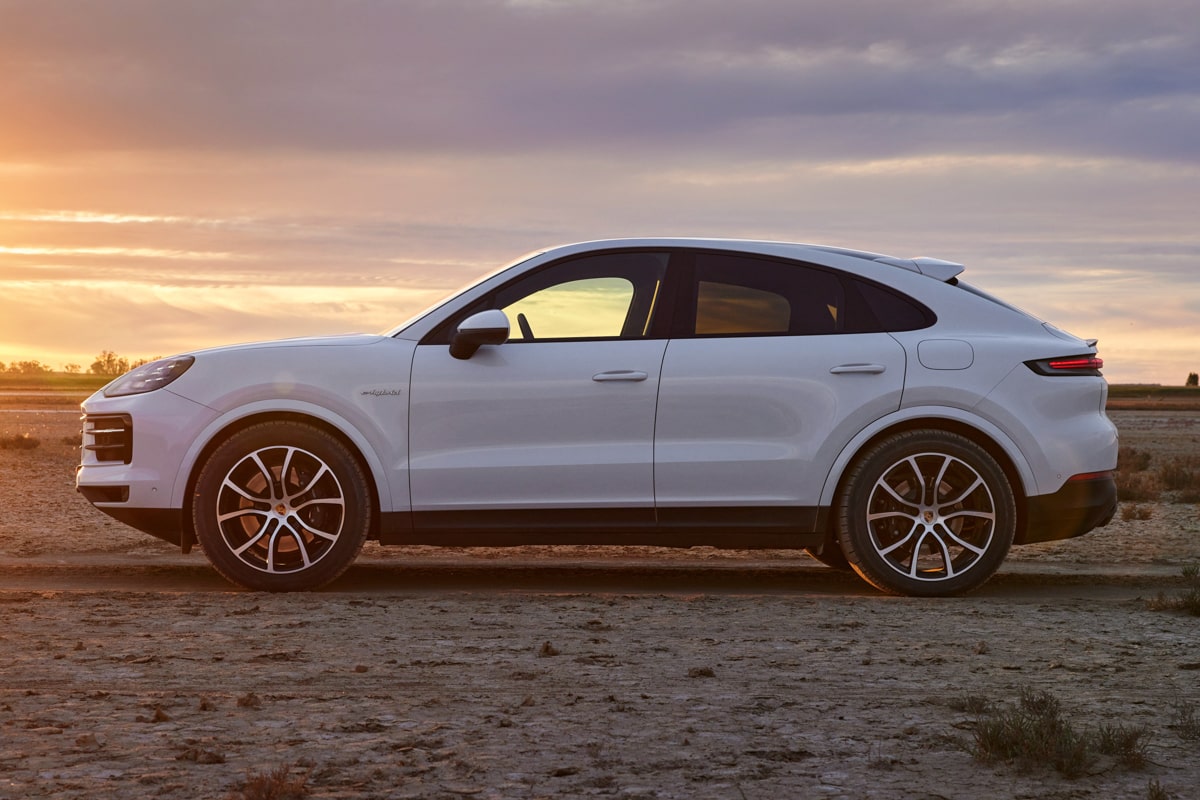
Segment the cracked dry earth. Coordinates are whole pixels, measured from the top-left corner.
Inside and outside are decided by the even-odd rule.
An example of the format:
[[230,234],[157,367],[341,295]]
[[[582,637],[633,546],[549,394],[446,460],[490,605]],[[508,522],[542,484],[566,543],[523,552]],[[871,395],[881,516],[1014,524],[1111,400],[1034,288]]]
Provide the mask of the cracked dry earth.
[[[338,582],[317,594],[263,595],[230,588],[202,560],[109,521],[73,493],[75,419],[71,414],[0,411],[0,434],[29,433],[42,441],[37,450],[0,452],[0,798],[240,798],[248,776],[281,768],[313,798],[961,798],[1143,798],[1153,780],[1175,798],[1200,797],[1200,745],[1178,725],[1180,708],[1200,703],[1200,619],[1146,609],[1147,598],[1182,588],[1181,567],[1200,560],[1200,523],[1195,505],[1153,504],[1150,520],[1115,523],[1082,539],[1015,550],[996,578],[972,596],[947,601],[882,597],[856,578],[828,570],[802,554],[598,548],[520,548],[512,551],[374,547]],[[1150,732],[1147,768],[1133,772],[1101,757],[1082,778],[980,763],[970,753],[976,716],[958,709],[967,695],[1013,703],[1021,686],[1052,692],[1076,728],[1143,724]],[[1113,413],[1124,437],[1151,448],[1186,450],[1200,440],[1200,421],[1194,412]]]

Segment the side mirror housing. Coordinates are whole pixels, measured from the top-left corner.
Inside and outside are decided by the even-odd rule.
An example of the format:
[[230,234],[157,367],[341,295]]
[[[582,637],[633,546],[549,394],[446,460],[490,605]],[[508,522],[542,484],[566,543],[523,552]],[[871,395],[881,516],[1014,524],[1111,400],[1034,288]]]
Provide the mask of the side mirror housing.
[[455,358],[464,360],[472,357],[481,345],[502,345],[510,336],[510,323],[504,312],[498,309],[489,309],[469,316],[459,324],[450,346],[449,353]]

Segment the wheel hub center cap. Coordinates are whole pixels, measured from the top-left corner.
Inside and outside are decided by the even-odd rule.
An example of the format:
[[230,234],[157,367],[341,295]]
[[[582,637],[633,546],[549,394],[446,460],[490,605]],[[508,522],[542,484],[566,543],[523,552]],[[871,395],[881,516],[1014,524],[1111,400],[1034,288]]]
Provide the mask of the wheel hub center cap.
[[287,510],[284,504],[281,503],[276,505],[275,509],[274,509],[277,514],[281,515],[286,515]]
[[936,513],[932,510],[927,509],[923,511],[922,516],[923,521],[927,524],[933,523],[936,518]]

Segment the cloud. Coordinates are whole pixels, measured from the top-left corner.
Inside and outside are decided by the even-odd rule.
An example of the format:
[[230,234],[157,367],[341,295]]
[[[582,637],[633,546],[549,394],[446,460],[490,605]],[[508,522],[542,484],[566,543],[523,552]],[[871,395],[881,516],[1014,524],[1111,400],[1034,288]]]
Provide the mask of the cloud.
[[0,147],[13,152],[195,148],[222,150],[279,150],[504,153],[587,147],[652,150],[745,148],[818,157],[957,151],[1036,150],[1193,160],[1200,154],[1200,139],[1192,135],[1200,119],[1200,37],[1191,0],[964,3],[941,0],[922,3],[761,0],[737,4],[700,0],[505,3],[451,0],[434,3],[353,2],[330,4],[277,1],[178,3],[130,0],[84,5],[46,0],[0,1],[0,100],[8,118],[0,134]]

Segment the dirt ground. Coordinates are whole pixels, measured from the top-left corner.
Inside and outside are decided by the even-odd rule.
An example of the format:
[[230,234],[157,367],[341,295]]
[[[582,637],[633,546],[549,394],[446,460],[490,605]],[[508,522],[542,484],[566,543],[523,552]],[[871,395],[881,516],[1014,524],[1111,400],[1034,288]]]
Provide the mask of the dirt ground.
[[[1181,568],[1200,561],[1200,509],[1193,505],[1149,503],[1150,520],[1121,521],[1077,540],[1015,549],[998,576],[969,598],[920,600],[883,597],[855,577],[826,569],[802,553],[600,548],[520,548],[506,551],[368,547],[348,574],[323,592],[280,596],[241,592],[218,578],[198,552],[188,556],[104,517],[73,492],[78,414],[41,401],[0,397],[0,437],[29,433],[41,442],[37,449],[0,452],[0,798],[222,798],[239,794],[248,775],[282,768],[319,798],[850,798],[1142,798],[1155,780],[1174,798],[1200,798],[1200,743],[1181,735],[1179,711],[1200,702],[1200,618],[1146,609],[1146,599],[1182,587]],[[1116,723],[1150,730],[1149,766],[1133,772],[1101,758],[1082,779],[977,762],[970,753],[976,716],[960,709],[966,696],[1012,703],[1021,687],[1051,691],[1078,729]],[[1192,453],[1200,443],[1200,411],[1113,411],[1124,441],[1159,455]]]

